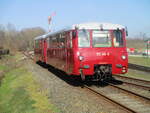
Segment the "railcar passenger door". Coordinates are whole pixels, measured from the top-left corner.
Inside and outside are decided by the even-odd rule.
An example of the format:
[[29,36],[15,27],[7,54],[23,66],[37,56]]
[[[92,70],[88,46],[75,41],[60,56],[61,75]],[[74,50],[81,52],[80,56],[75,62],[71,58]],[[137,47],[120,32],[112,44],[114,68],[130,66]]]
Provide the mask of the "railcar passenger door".
[[42,47],[42,54],[41,52],[42,56],[41,54],[42,58],[42,62],[48,63],[47,62],[47,43],[45,39],[42,39],[42,44],[41,49]]
[[66,50],[67,48],[66,61],[66,65],[67,71],[68,73],[72,73],[73,67],[73,57],[72,44],[72,34],[73,33],[69,32],[67,34],[67,44],[66,48],[67,46]]
[[59,38],[60,38],[59,41],[59,48],[57,50],[59,51],[59,55],[57,56],[57,60],[56,61],[58,66],[56,67],[59,68],[61,70],[66,71],[66,52],[67,54],[66,50],[67,52],[66,46],[67,48],[66,43],[66,33],[64,32],[62,33],[60,33]]
[[44,40],[43,43],[44,41],[43,48],[43,60],[46,64],[47,62],[47,42],[45,38]]
[[39,47],[40,45],[39,52],[39,60],[42,61],[43,55],[43,41],[41,40],[39,40]]

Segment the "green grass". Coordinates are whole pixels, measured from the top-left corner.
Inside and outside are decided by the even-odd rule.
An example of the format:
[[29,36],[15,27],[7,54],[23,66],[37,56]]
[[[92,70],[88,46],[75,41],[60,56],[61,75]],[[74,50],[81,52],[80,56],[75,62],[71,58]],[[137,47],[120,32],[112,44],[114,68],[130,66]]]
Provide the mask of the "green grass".
[[137,57],[129,56],[129,63],[133,63],[136,64],[150,67],[150,58],[144,57]]
[[5,76],[3,79],[1,83],[0,90],[0,113],[54,113],[59,112],[56,108],[51,102],[47,95],[47,91],[42,89],[41,87],[36,81],[33,77],[32,73],[29,73],[25,68],[21,67],[20,68],[14,69],[6,73],[5,72]]
[[[9,69],[11,67],[5,63],[11,63],[12,61],[13,60],[14,60],[14,56],[8,55],[6,55],[1,58],[3,59],[0,59],[0,71],[5,71]],[[12,62],[14,63],[14,61]]]
[[12,71],[7,73],[5,76],[5,77],[2,81],[2,83],[0,89],[0,112],[5,113],[24,113],[28,112],[33,113],[37,110],[31,105],[35,102],[29,98],[29,95],[24,88],[20,87],[22,86],[18,84],[18,87],[13,88],[14,84],[15,83],[13,82],[18,80],[18,76],[19,76],[23,73],[25,72],[21,69],[16,69]]
[[0,71],[3,71],[7,69],[8,68],[4,65],[1,65],[0,63]]

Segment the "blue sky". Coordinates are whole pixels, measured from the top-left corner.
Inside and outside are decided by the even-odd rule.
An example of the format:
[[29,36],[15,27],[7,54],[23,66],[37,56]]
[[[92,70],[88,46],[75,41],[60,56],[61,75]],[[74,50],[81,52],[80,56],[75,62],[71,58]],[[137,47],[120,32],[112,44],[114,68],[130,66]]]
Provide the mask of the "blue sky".
[[23,29],[21,28],[35,27],[39,26],[47,30],[48,30],[48,23],[47,18],[51,13],[55,11],[56,12],[56,16],[54,16],[52,21],[51,28],[54,30],[60,29],[67,26],[74,24],[85,22],[107,22],[125,25],[126,26],[128,27],[129,35],[131,37],[137,36],[141,33],[139,32],[146,33],[146,35],[150,37],[150,0],[0,0],[0,24],[7,25],[7,23],[11,23],[15,25],[18,30]]

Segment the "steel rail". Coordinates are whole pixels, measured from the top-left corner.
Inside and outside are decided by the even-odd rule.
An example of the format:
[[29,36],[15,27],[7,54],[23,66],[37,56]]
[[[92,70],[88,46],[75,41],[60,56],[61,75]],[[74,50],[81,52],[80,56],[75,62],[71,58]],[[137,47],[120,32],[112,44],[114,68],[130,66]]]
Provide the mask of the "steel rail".
[[126,79],[132,80],[140,82],[143,82],[147,84],[147,83],[150,84],[150,81],[140,79],[129,77],[117,75],[112,75],[115,77]]
[[150,72],[150,67],[140,65],[129,63],[128,62],[128,67],[132,69],[143,71]]
[[111,102],[111,103],[116,105],[120,107],[121,109],[126,111],[127,112],[131,113],[135,113],[137,112],[131,109],[116,101],[100,93],[89,87],[85,85],[84,86],[83,88],[85,88],[89,91],[93,93],[98,96],[102,97],[107,101]]
[[126,84],[134,86],[145,89],[145,90],[149,90],[150,92],[150,87],[141,85],[136,84],[128,82],[123,81],[124,84]]
[[126,93],[131,94],[132,94],[132,95],[145,100],[146,101],[150,102],[150,98],[143,96],[128,90],[120,87],[112,84],[108,82],[103,81],[113,87],[118,89]]

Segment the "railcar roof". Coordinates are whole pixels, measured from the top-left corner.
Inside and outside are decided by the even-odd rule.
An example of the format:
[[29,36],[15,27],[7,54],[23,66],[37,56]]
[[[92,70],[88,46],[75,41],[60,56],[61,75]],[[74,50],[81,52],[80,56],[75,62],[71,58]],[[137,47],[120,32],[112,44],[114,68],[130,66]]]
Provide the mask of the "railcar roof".
[[125,29],[125,26],[119,24],[105,23],[91,22],[89,23],[75,24],[71,26],[61,30],[55,32],[51,32],[41,36],[36,37],[35,40],[38,40],[43,39],[49,36],[54,35],[58,33],[65,32],[66,31],[73,30],[77,28],[78,29],[101,29],[102,28],[104,30],[114,30],[121,29]]
[[40,40],[46,38],[46,37],[54,35],[58,33],[63,32],[70,30],[71,30],[69,27],[58,31],[52,32],[50,32],[46,34],[39,36],[34,38],[34,40]]
[[77,24],[73,25],[73,28],[77,27],[79,29],[100,29],[102,27],[103,29],[110,30],[108,29],[114,30],[120,28],[118,29],[122,29],[126,27],[125,26],[117,24],[107,23],[100,23],[96,22],[93,22],[89,23]]
[[33,39],[35,40],[39,40],[45,38],[44,35],[40,35],[42,36],[38,36]]

